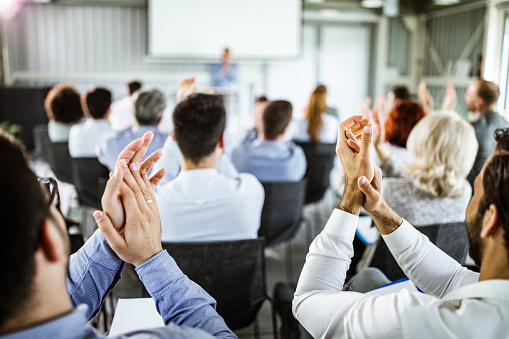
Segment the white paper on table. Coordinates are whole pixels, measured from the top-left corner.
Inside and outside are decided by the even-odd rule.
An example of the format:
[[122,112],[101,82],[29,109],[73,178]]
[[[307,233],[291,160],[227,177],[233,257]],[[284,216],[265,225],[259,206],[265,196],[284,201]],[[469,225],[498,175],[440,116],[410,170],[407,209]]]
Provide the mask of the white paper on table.
[[397,281],[393,283],[386,285],[374,290],[364,293],[367,295],[384,295],[398,292],[404,289],[405,289],[411,292],[420,292],[417,288],[410,280],[406,279],[402,281]]
[[157,311],[154,300],[151,298],[134,298],[132,299],[119,299],[117,305],[109,335],[109,336],[113,336],[137,330],[154,328],[165,326],[162,318]]

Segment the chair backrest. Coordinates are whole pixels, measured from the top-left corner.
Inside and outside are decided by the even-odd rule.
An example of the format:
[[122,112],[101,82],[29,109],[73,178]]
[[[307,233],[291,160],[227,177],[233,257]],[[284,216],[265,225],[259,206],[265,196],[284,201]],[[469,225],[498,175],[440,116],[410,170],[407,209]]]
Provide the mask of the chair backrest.
[[72,173],[71,158],[68,147],[68,142],[50,142],[49,146],[49,150],[48,154],[50,159],[49,163],[53,172],[54,172],[57,178],[61,181],[69,183],[74,184],[73,179]]
[[[435,244],[439,248],[461,264],[465,261],[468,249],[468,239],[465,222],[452,223],[433,225],[422,227],[416,227],[419,231],[427,236],[431,242]],[[405,275],[397,263],[384,241],[381,239],[378,244],[374,254],[370,266],[380,268],[390,280],[394,281],[405,277]]]
[[103,192],[100,192],[99,179],[102,178],[108,178],[109,170],[99,162],[97,158],[93,157],[84,157],[82,158],[72,158],[71,162],[72,166],[72,172],[75,185],[79,199],[82,204],[96,208],[101,210],[101,203],[100,198]]
[[44,160],[49,163],[50,159],[48,152],[49,152],[49,145],[50,141],[48,131],[48,126],[46,123],[41,125],[35,125],[33,128],[33,132],[34,144],[36,153],[41,155]]
[[329,186],[330,182],[329,174],[333,167],[336,153],[336,144],[330,143],[320,143],[300,142],[296,142],[304,151],[307,161],[307,168],[305,176],[308,180],[305,204],[316,202],[321,199]]
[[261,306],[266,299],[265,265],[264,250],[264,238],[246,240],[219,242],[189,243],[162,243],[163,247],[173,257],[180,268],[189,278],[199,285],[217,301],[217,311],[224,319],[229,328],[234,330],[248,326],[253,323]]
[[297,182],[262,182],[265,192],[265,198],[263,207],[258,235],[265,238],[267,246],[271,246],[292,238],[295,234],[298,228],[301,218],[306,192],[307,178]]

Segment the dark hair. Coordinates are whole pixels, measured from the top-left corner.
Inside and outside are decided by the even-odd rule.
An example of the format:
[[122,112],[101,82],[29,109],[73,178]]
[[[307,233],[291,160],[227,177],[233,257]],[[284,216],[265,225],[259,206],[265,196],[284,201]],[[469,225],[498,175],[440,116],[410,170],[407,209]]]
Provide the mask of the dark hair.
[[155,89],[148,91],[144,91],[139,94],[137,99],[135,103],[135,117],[139,125],[146,125],[157,126],[161,119],[164,109],[166,108],[167,102],[165,95],[161,92]]
[[174,132],[174,136],[183,156],[189,159],[196,164],[202,159],[213,152],[224,131],[226,122],[226,113],[221,96],[202,94],[195,94],[178,104],[175,108],[173,114]]
[[393,94],[394,92],[395,99],[404,100],[410,100],[411,98],[410,92],[409,91],[407,87],[402,85],[398,85],[400,86],[394,86],[392,89]]
[[87,109],[92,118],[104,118],[107,113],[112,101],[112,96],[110,91],[106,89],[102,88],[95,88],[86,93],[85,98]]
[[45,108],[48,118],[55,121],[63,123],[76,123],[83,117],[83,113],[80,96],[77,90],[71,84],[60,84],[53,87],[49,92],[45,100]]
[[255,101],[255,103],[263,103],[268,101],[267,97],[264,95],[260,95],[262,96],[257,97]]
[[477,96],[484,100],[484,108],[491,108],[497,101],[499,97],[500,93],[498,85],[490,81],[487,81],[483,79],[479,79],[477,82]]
[[139,90],[142,86],[142,83],[138,81],[134,80],[128,82],[128,86],[129,94],[132,95],[135,91]]
[[398,103],[389,114],[385,123],[385,138],[391,144],[406,148],[407,140],[414,126],[425,116],[425,112],[419,104],[408,101],[403,101]]
[[496,206],[502,223],[504,228],[506,249],[509,258],[509,129],[497,129],[494,133],[494,137],[496,141],[495,149],[490,160],[486,164],[484,171],[482,183],[483,183],[484,194],[480,201],[478,208],[478,213],[484,213],[492,203]]
[[263,121],[264,137],[269,140],[278,138],[284,131],[284,130],[288,125],[292,117],[292,112],[293,108],[290,102],[282,100],[276,100],[278,101],[273,101],[268,104],[263,113]]
[[6,320],[10,319],[23,313],[27,307],[33,292],[33,282],[35,274],[35,265],[34,252],[37,247],[39,230],[44,220],[49,214],[48,202],[35,174],[29,168],[27,158],[18,142],[0,130],[0,189],[2,193],[0,199],[0,212],[2,216],[0,244],[0,256],[3,261],[3,273],[0,282],[0,327],[4,324]]

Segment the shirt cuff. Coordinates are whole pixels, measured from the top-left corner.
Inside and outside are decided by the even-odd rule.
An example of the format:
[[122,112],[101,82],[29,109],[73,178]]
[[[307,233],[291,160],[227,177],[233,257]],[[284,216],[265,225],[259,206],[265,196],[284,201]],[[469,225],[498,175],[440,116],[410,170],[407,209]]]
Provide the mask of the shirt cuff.
[[389,234],[382,236],[386,244],[391,251],[394,254],[403,252],[408,246],[416,241],[418,237],[423,234],[418,231],[409,223],[403,219],[403,223],[395,230]]
[[328,221],[323,231],[335,237],[340,237],[344,239],[349,242],[353,242],[359,218],[359,216],[354,215],[339,209],[334,209],[331,216]]
[[167,286],[169,282],[176,280],[184,276],[183,272],[181,271],[176,263],[165,249],[135,268],[137,273],[149,293],[153,295],[163,288]]
[[101,266],[111,270],[118,270],[120,266],[123,262],[111,248],[108,243],[101,231],[98,228],[88,240],[82,248],[88,258],[92,261],[96,263]]

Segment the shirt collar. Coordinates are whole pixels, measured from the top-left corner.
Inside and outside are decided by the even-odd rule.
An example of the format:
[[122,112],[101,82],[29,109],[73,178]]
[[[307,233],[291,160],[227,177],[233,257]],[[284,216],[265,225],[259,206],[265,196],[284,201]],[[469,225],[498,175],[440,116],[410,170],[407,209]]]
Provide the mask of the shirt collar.
[[219,174],[216,168],[205,168],[201,169],[195,169],[183,171],[180,172],[178,176],[180,178],[206,178],[216,176]]
[[141,133],[143,134],[147,132],[148,131],[152,131],[154,134],[155,135],[157,131],[157,127],[156,126],[144,125],[135,125],[134,127],[133,125],[132,131],[136,133]]
[[491,280],[487,280],[463,286],[454,290],[443,297],[443,300],[457,300],[466,299],[483,298],[505,300],[509,301],[509,280],[495,279]]
[[16,339],[49,338],[82,338],[82,333],[88,320],[86,317],[86,313],[88,309],[88,306],[83,304],[76,308],[70,313],[57,318],[29,328],[10,333],[4,336],[0,336],[3,339]]

